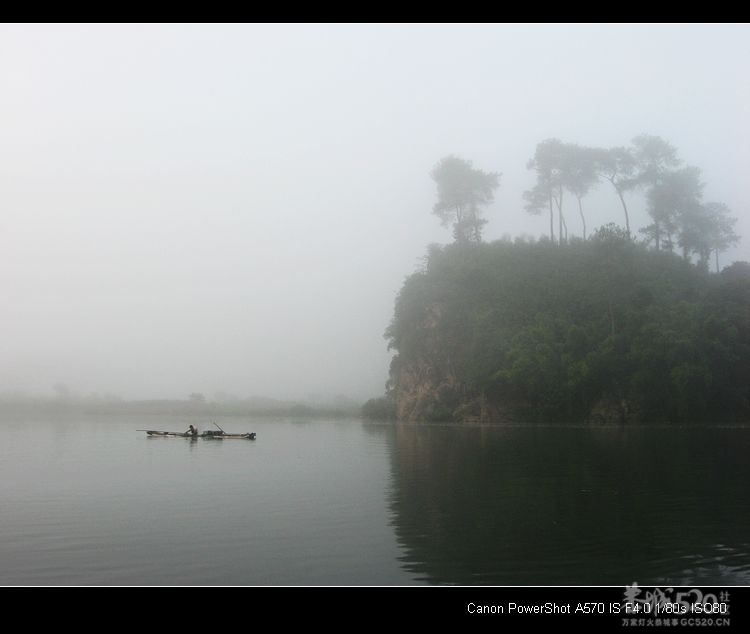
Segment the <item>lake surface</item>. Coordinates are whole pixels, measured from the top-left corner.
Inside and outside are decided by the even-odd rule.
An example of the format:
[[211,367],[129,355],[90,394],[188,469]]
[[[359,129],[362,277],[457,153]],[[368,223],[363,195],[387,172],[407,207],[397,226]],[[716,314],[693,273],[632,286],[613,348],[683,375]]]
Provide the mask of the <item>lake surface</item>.
[[167,416],[143,418],[89,416],[48,421],[0,421],[0,585],[411,585],[428,584],[497,585],[750,584],[750,429],[643,428],[615,429],[372,425],[355,421],[315,421],[219,419],[225,431],[257,431],[257,441],[150,438],[135,429],[184,430],[190,421]]

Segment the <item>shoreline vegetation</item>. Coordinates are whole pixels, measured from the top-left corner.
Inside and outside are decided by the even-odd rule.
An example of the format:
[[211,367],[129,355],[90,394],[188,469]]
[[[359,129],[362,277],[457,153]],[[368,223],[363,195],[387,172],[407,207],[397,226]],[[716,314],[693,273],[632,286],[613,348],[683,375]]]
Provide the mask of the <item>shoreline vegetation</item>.
[[26,418],[38,416],[99,415],[126,415],[135,416],[168,415],[188,418],[231,417],[240,416],[257,417],[278,417],[308,419],[330,418],[345,419],[359,416],[361,407],[359,402],[342,397],[331,402],[315,403],[279,400],[267,398],[252,398],[233,401],[215,401],[201,400],[195,397],[184,400],[157,399],[147,400],[126,400],[113,397],[35,397],[24,395],[6,395],[0,398],[0,419],[17,418]]

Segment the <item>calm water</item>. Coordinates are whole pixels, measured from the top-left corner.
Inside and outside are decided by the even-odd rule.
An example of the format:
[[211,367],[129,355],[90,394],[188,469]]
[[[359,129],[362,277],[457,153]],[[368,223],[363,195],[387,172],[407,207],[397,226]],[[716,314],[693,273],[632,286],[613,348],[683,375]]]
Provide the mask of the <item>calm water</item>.
[[750,584],[750,429],[519,429],[368,425],[356,421],[316,422],[220,420],[226,431],[257,431],[257,441],[212,441],[147,437],[136,428],[184,430],[189,422],[168,417],[137,419],[89,417],[54,421],[0,421],[0,584],[266,585],[561,584]]

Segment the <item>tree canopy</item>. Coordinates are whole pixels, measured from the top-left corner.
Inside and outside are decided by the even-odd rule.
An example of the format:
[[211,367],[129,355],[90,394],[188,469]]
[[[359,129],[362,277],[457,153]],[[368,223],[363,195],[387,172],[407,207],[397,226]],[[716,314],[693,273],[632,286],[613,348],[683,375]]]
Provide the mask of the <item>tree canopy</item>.
[[487,173],[472,167],[472,162],[451,155],[441,159],[431,172],[432,179],[436,182],[438,199],[433,208],[433,213],[440,218],[444,226],[452,224],[454,240],[459,243],[481,243],[482,228],[487,221],[482,216],[482,208],[494,202],[494,192],[499,186],[500,173]]
[[[727,422],[748,420],[750,408],[750,266],[733,265],[719,275],[711,275],[674,254],[653,251],[631,241],[624,230],[612,224],[594,233],[590,240],[562,250],[549,240],[534,244],[501,242],[482,245],[467,256],[454,246],[432,250],[426,268],[410,277],[399,294],[393,320],[387,332],[390,347],[397,352],[391,368],[391,392],[399,406],[399,416],[466,421],[466,416],[495,411],[488,420],[515,420],[523,422]],[[409,409],[421,397],[430,403]]]
[[626,193],[641,190],[645,195],[651,223],[637,231],[658,251],[665,249],[672,252],[678,246],[687,260],[696,256],[699,266],[706,267],[711,252],[715,253],[718,272],[718,254],[740,241],[733,229],[735,221],[724,203],[702,204],[703,186],[698,167],[684,166],[675,146],[657,135],[642,134],[633,138],[630,147],[593,148],[550,138],[537,144],[534,155],[526,166],[536,172],[536,183],[523,194],[525,211],[536,216],[549,210],[549,238],[555,243],[554,214],[558,214],[557,242],[562,245],[568,241],[567,225],[563,211],[564,191],[570,192],[577,200],[584,242],[588,234],[582,199],[602,180],[610,183],[618,197],[624,212],[625,232],[629,238],[633,237],[626,197]]

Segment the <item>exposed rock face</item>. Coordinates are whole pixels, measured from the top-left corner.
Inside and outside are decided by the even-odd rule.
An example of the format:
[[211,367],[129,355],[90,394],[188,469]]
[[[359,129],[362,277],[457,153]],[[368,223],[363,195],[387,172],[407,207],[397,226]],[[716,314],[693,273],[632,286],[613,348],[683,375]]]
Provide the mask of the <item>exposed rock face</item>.
[[450,342],[442,338],[440,324],[442,313],[439,304],[432,304],[426,311],[420,326],[426,336],[422,337],[426,344],[417,357],[405,361],[401,356],[395,358],[391,368],[391,390],[395,400],[398,420],[407,422],[440,421],[486,423],[509,422],[509,416],[502,409],[491,403],[481,394],[469,388],[457,378],[451,361]]
[[437,367],[424,363],[410,364],[400,368],[393,384],[397,411],[397,419],[406,422],[435,421],[445,421],[469,423],[507,423],[513,420],[508,411],[468,388],[449,373],[442,374]]
[[395,381],[395,393],[398,420],[413,422],[427,420],[453,420],[452,412],[459,403],[461,387],[452,375],[442,375],[439,369],[423,361],[415,364],[408,364],[400,368]]
[[442,311],[438,303],[427,306],[418,327],[421,332],[422,346],[407,359],[401,354],[395,358],[391,367],[390,381],[395,399],[398,420],[412,422],[422,421],[453,420],[453,412],[460,402],[462,388],[452,371],[447,342],[442,340],[440,334],[440,326]]

